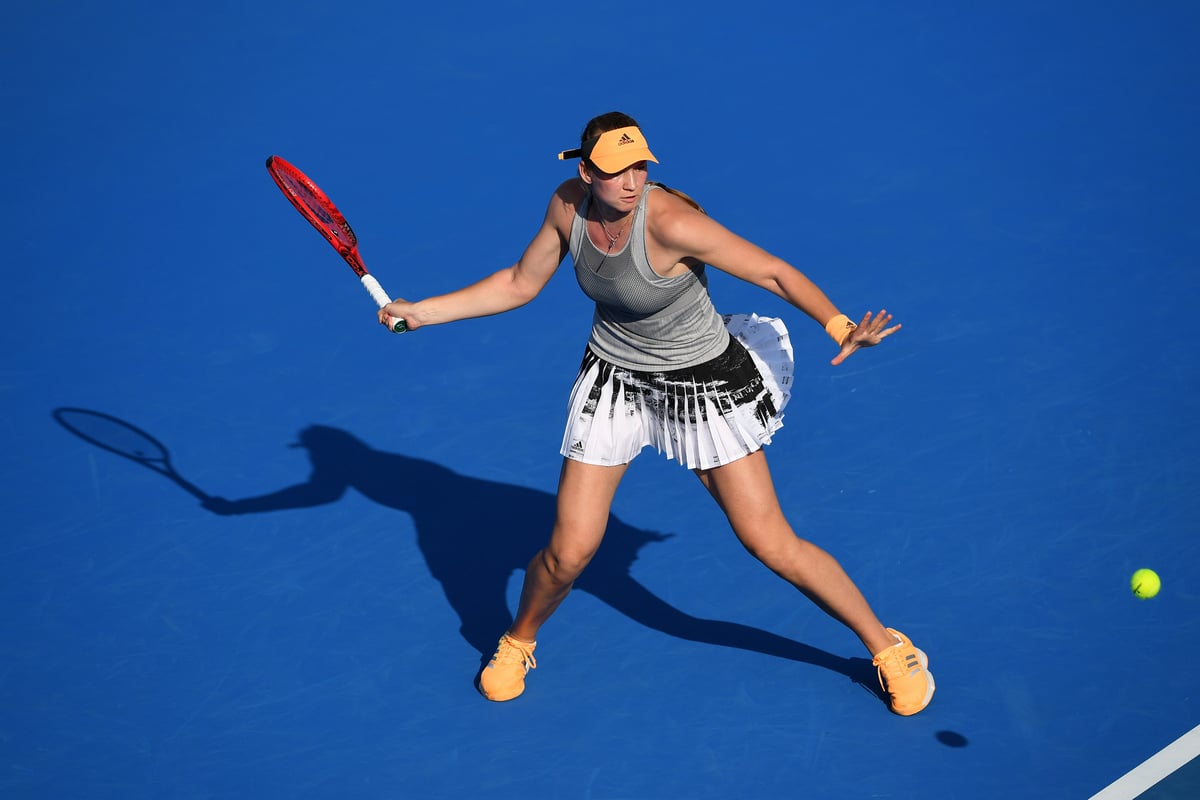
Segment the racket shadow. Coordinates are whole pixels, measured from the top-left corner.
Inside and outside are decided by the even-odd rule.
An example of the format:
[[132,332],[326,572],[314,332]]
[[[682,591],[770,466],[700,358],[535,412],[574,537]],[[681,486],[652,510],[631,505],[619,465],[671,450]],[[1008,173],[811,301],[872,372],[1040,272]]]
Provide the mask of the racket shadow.
[[[555,516],[555,495],[531,488],[465,476],[430,461],[376,450],[346,431],[316,424],[302,431],[296,446],[307,450],[313,469],[307,480],[268,494],[236,500],[213,498],[204,505],[218,514],[250,514],[318,506],[336,501],[350,488],[386,507],[409,514],[415,525],[418,547],[461,622],[460,635],[486,659],[491,655],[497,639],[512,621],[505,597],[509,581],[547,541]],[[755,652],[821,667],[844,675],[877,694],[874,669],[866,658],[845,658],[764,630],[732,622],[698,618],[671,606],[632,577],[630,568],[645,545],[669,539],[668,535],[631,526],[613,514],[601,549],[575,585],[636,622],[665,634],[687,640]]]
[[53,418],[66,430],[86,442],[108,452],[134,462],[167,478],[204,504],[212,499],[196,486],[182,477],[172,464],[169,449],[149,433],[127,421],[109,414],[89,409],[66,407],[59,407],[52,411]]

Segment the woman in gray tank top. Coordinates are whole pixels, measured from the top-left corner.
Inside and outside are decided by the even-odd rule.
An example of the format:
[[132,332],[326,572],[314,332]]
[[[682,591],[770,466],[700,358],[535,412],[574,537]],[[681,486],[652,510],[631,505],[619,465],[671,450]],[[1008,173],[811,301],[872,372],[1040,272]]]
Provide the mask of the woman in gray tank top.
[[713,221],[688,196],[647,181],[648,162],[658,163],[634,119],[613,111],[588,122],[579,148],[560,153],[559,159],[580,158],[576,175],[555,189],[542,224],[518,262],[460,290],[415,302],[398,299],[379,311],[381,325],[391,316],[405,319],[409,330],[507,311],[531,302],[569,254],[581,289],[596,303],[591,334],[571,396],[561,451],[564,459],[558,490],[560,512],[546,546],[529,563],[516,617],[476,682],[489,700],[511,700],[523,692],[540,628],[562,602],[602,542],[614,494],[631,460],[648,445],[692,470],[725,513],[733,530],[750,553],[853,632],[872,656],[892,711],[906,716],[927,706],[935,689],[927,658],[905,635],[883,625],[857,587],[830,553],[795,535],[779,506],[763,449],[780,427],[793,380],[790,338],[782,322],[753,315],[721,316],[710,302],[706,264],[772,292],[823,326],[840,348],[830,363],[835,367],[862,348],[874,346],[900,328],[886,311],[868,312],[855,325],[805,274]]

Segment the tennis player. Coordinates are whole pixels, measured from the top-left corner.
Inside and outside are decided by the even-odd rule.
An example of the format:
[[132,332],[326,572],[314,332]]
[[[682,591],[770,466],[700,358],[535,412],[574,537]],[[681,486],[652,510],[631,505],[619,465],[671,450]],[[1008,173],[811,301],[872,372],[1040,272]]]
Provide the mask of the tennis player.
[[649,162],[658,163],[634,119],[615,111],[589,121],[582,134],[580,147],[560,153],[559,159],[580,158],[576,175],[555,189],[542,224],[518,262],[460,290],[412,303],[398,299],[378,311],[382,325],[390,316],[405,319],[410,330],[513,310],[536,297],[569,253],[580,287],[596,304],[589,341],[569,401],[555,523],[547,544],[528,564],[517,614],[476,682],[484,697],[499,702],[522,694],[541,627],[556,610],[601,544],[614,494],[631,460],[649,445],[692,471],[724,512],[736,536],[751,554],[859,637],[873,660],[894,713],[915,715],[930,702],[935,686],[925,654],[901,633],[882,624],[850,577],[829,553],[794,534],[779,505],[763,448],[779,428],[791,388],[793,360],[789,334],[781,321],[750,316],[721,316],[710,301],[705,270],[707,264],[778,295],[821,325],[839,348],[831,363],[836,366],[863,348],[874,346],[901,328],[885,310],[853,322],[802,272],[721,226],[685,195],[647,180]]

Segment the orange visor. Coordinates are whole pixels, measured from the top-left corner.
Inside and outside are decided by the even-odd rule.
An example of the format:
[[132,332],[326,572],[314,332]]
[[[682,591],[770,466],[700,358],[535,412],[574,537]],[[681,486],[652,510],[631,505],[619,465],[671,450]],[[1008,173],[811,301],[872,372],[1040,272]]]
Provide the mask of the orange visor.
[[561,152],[557,155],[560,160],[578,157],[590,162],[605,173],[614,174],[622,172],[630,166],[641,161],[658,162],[646,144],[645,138],[639,128],[634,125],[609,131],[587,140],[580,148]]

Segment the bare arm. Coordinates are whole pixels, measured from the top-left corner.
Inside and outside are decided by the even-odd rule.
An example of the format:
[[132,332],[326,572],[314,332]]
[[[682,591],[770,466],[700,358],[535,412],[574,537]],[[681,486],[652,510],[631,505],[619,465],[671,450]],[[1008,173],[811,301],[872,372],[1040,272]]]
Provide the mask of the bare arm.
[[398,299],[379,310],[380,323],[386,326],[388,316],[403,318],[409,329],[414,330],[425,325],[443,324],[463,319],[494,315],[517,308],[531,301],[545,286],[567,254],[570,224],[578,191],[568,182],[560,186],[551,199],[541,226],[517,263],[494,273],[473,284],[449,293],[414,302]]
[[823,326],[839,312],[835,305],[813,281],[788,263],[728,230],[714,219],[665,193],[655,193],[652,199],[657,201],[651,210],[649,229],[652,241],[660,252],[651,252],[651,258],[668,263],[677,262],[689,257],[703,262],[775,294],[811,317]]
[[[775,294],[826,327],[840,315],[838,308],[814,282],[792,265],[733,233],[711,218],[678,199],[663,193],[655,193],[657,202],[652,212],[652,242],[661,250],[657,255],[666,263],[673,263],[691,257]],[[893,317],[882,310],[877,316],[867,312],[858,325],[841,343],[841,350],[832,362],[835,366],[861,347],[874,346],[901,326],[886,327]]]

